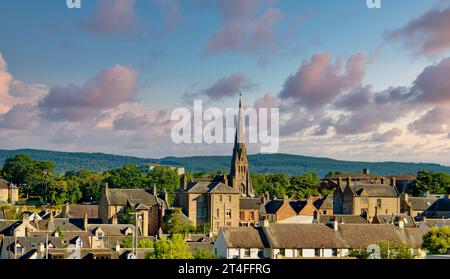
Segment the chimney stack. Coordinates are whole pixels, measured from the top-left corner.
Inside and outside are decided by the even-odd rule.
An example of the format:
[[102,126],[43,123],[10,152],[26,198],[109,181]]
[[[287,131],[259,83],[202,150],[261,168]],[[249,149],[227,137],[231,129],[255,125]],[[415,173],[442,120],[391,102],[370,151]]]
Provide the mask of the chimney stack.
[[391,179],[391,185],[394,187],[396,187],[396,179],[397,178],[393,177]]
[[350,176],[348,176],[346,180],[347,180],[347,185],[349,188],[352,184],[352,180]]
[[87,213],[84,214],[83,227],[84,231],[87,231],[88,229],[88,217]]
[[365,168],[367,169],[363,169],[363,174],[367,175],[370,174],[369,169]]
[[265,228],[269,227],[269,220],[266,219],[268,218],[263,217],[263,218],[259,220],[259,227]]
[[156,198],[157,194],[157,188],[156,183],[153,183],[153,194]]
[[337,182],[338,185],[341,189],[342,187],[342,177],[338,177]]
[[334,216],[333,225],[333,229],[336,231],[338,231],[339,227],[339,222],[337,218],[335,217],[337,216]]
[[182,190],[182,191],[187,189],[188,181],[187,176],[188,175],[185,174],[181,175],[180,184],[180,190]]

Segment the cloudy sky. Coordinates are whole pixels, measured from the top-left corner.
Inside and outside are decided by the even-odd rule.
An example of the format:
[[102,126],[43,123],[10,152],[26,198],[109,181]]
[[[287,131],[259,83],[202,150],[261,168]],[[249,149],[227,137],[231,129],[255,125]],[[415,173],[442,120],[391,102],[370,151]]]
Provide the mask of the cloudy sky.
[[[184,144],[175,146],[170,139],[171,127],[170,114],[174,108],[193,105],[193,99],[203,99],[205,106],[232,107],[237,106],[239,91],[244,91],[243,100],[246,106],[263,107],[279,107],[281,114],[281,135],[280,152],[349,160],[434,162],[450,165],[450,3],[442,0],[382,0],[382,9],[368,9],[365,0],[334,1],[322,0],[277,1],[269,0],[82,0],[82,9],[68,9],[64,0],[1,0],[0,8],[0,149],[35,148],[68,151],[102,152],[150,157],[229,154],[231,150],[229,145]],[[251,152],[258,152],[256,146],[250,146]]]

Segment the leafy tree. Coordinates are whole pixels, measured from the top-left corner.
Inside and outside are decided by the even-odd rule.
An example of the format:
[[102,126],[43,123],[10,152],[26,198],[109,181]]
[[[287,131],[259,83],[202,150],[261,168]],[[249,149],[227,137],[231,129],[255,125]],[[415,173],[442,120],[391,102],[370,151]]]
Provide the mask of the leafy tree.
[[146,253],[145,258],[148,259],[192,259],[193,257],[192,253],[188,245],[184,240],[183,236],[179,234],[175,234],[169,239],[165,237],[155,242],[153,247],[155,251]]
[[400,242],[392,241],[381,241],[377,243],[380,247],[381,257],[383,259],[413,259],[414,257],[411,252],[409,248],[406,244]]
[[65,179],[75,179],[78,181],[80,190],[82,194],[81,202],[98,202],[100,198],[101,189],[103,181],[106,178],[103,174],[86,170],[81,170],[76,172],[74,171],[66,172]]
[[[142,239],[138,241],[138,248],[146,248],[148,249],[153,248],[153,241],[150,239]],[[122,240],[121,247],[126,248],[133,248],[133,241],[132,236],[128,236]]]
[[198,248],[193,254],[194,259],[218,259],[218,256],[214,253],[213,252],[203,248]]
[[290,181],[290,185],[288,189],[289,194],[293,197],[298,199],[307,198],[311,196],[317,196],[319,193],[318,187],[319,181],[318,175],[314,172],[309,172],[302,175],[298,176],[291,177]]
[[105,180],[107,181],[111,188],[132,188],[145,189],[149,188],[149,181],[146,175],[136,166],[131,164],[126,164],[122,168],[114,169],[107,171],[107,177]]
[[423,246],[430,252],[428,253],[437,254],[446,254],[448,250],[450,247],[450,226],[443,226],[445,227],[437,228],[432,228],[428,233],[424,235],[423,240]]
[[435,173],[431,171],[419,171],[416,180],[412,182],[408,189],[409,192],[416,196],[426,194],[424,193],[429,192],[435,194],[441,194],[450,193],[450,174],[442,173],[439,172]]
[[172,203],[174,199],[174,195],[175,191],[179,188],[180,183],[180,179],[176,171],[164,166],[156,166],[149,174],[149,182],[154,183],[158,186],[158,190],[162,191],[166,191],[169,195],[169,204],[173,204]]
[[361,248],[357,249],[353,249],[349,252],[348,256],[350,257],[354,257],[358,259],[367,259],[371,254],[372,253],[368,252],[366,248]]
[[184,219],[181,210],[182,209],[176,208],[172,214],[170,216],[166,223],[166,229],[168,233],[172,235],[175,234],[184,234],[184,235],[190,232],[195,230],[195,228],[189,220]]

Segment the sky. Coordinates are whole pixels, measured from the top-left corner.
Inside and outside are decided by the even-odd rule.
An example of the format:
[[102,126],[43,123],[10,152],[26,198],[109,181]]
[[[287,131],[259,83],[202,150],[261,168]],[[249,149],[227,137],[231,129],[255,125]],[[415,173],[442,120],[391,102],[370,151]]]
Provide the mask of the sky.
[[[383,0],[381,9],[368,9],[365,0],[332,1],[320,0],[81,0],[81,9],[68,9],[65,0],[0,0],[0,149],[34,148],[65,151],[100,152],[156,158],[168,156],[215,155],[231,154],[231,144],[176,144],[171,141],[171,112],[176,108],[193,106],[194,99],[201,99],[206,107],[237,107],[240,91],[246,107],[280,108],[280,147],[279,152],[357,161],[385,161],[430,162],[450,165],[450,3],[442,0]],[[250,153],[259,153],[258,145],[249,145]]]

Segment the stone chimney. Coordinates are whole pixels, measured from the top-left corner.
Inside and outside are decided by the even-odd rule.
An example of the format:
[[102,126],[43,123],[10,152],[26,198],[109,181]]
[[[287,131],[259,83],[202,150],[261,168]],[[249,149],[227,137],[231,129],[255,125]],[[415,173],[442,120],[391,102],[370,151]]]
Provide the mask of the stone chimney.
[[350,176],[348,177],[347,177],[346,181],[347,179],[347,185],[349,188],[352,184],[352,180]]
[[363,168],[363,174],[366,175],[370,174],[369,169],[365,168],[364,170]]
[[153,189],[152,187],[153,192],[153,194],[156,198],[157,194],[157,188],[156,183],[153,183]]
[[343,184],[342,186],[342,177],[338,177],[337,182],[338,186],[342,188]]
[[188,175],[184,174],[182,176],[181,174],[180,183],[180,190],[182,191],[187,189],[188,181],[187,176]]
[[115,250],[116,252],[120,252],[121,247],[119,241],[117,241],[115,246]]
[[88,229],[88,216],[86,212],[84,215],[83,223],[83,227],[84,231],[87,231]]
[[409,203],[409,195],[406,193],[403,194],[404,198],[404,200],[408,205]]
[[44,255],[46,250],[45,251],[45,246],[47,246],[43,243],[39,243],[39,246],[38,251],[40,255]]
[[259,227],[265,228],[269,227],[270,222],[269,221],[267,218],[263,218],[259,220]]
[[339,227],[339,222],[337,218],[335,217],[337,216],[334,216],[333,221],[333,229],[336,231],[338,231]]
[[393,177],[391,179],[391,185],[394,187],[396,187],[396,179],[397,178]]
[[321,216],[320,210],[316,210],[318,211],[315,211],[315,215],[316,221],[319,225]]
[[384,177],[382,177],[381,180],[381,184],[385,184],[387,182],[385,180],[387,179]]
[[400,229],[404,229],[405,223],[402,217],[397,217],[397,222],[399,230]]

